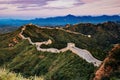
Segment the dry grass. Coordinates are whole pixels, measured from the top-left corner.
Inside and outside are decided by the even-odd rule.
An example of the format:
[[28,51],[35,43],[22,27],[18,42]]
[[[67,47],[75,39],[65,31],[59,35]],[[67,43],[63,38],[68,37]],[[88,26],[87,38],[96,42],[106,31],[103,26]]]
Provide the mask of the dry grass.
[[0,80],[44,80],[44,78],[42,77],[36,77],[36,76],[28,78],[24,78],[22,75],[14,73],[15,72],[8,72],[10,71],[2,68],[0,70]]

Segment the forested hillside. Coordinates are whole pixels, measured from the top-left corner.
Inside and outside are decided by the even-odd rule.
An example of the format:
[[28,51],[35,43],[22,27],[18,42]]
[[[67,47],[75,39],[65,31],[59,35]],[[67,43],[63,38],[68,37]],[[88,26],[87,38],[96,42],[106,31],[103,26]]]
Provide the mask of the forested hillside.
[[[23,26],[21,26],[18,30],[8,33],[4,34],[0,34],[0,65],[1,69],[4,68],[8,70],[11,74],[14,72],[16,73],[13,75],[21,75],[26,78],[30,78],[30,77],[34,78],[35,76],[40,77],[37,79],[46,80],[89,80],[94,78],[94,74],[98,68],[99,67],[95,67],[92,63],[88,63],[87,61],[70,51],[63,52],[59,53],[43,52],[37,50],[35,45],[31,45],[28,40],[23,40],[19,34],[20,33]],[[108,23],[103,23],[95,25],[93,24],[78,24],[73,26],[69,26],[62,28],[51,28],[45,27],[47,28],[39,27],[33,24],[23,25],[27,28],[23,31],[23,35],[26,37],[30,37],[33,42],[41,42],[46,41],[49,39],[51,39],[53,43],[48,45],[43,45],[40,47],[45,48],[55,48],[59,49],[63,48],[67,46],[67,43],[75,43],[75,45],[79,48],[87,50],[97,59],[101,60],[102,61],[109,55],[108,52],[114,45],[120,43],[120,26],[118,23],[110,22],[106,22]],[[1,80],[6,80],[1,75],[0,77]],[[2,70],[0,74],[5,73]],[[119,54],[114,55],[119,57]],[[114,77],[113,75],[111,79]],[[115,76],[116,78],[116,73]],[[13,80],[15,79],[10,79]]]

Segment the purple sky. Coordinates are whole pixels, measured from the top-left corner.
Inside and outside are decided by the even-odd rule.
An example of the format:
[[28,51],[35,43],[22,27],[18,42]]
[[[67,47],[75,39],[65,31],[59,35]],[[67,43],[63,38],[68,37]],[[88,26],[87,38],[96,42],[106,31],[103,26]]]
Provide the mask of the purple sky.
[[120,14],[120,0],[0,0],[0,18],[18,18],[22,19],[23,18],[25,19],[39,17],[44,17],[57,16],[61,16],[69,14],[78,15],[95,15],[93,16],[100,15],[113,15]]

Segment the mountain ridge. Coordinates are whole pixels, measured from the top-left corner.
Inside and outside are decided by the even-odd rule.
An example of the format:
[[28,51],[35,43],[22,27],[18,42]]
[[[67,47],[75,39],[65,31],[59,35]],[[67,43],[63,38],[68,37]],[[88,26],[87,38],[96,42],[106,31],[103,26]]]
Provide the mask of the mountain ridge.
[[[4,67],[11,70],[9,71],[13,71],[17,73],[21,73],[21,75],[25,77],[35,76],[43,76],[43,79],[46,80],[53,80],[51,79],[57,80],[55,79],[59,80],[63,79],[67,80],[74,79],[86,79],[86,80],[91,76],[86,74],[91,73],[91,75],[94,71],[94,67],[95,68],[93,64],[89,63],[86,62],[86,61],[75,54],[74,55],[71,51],[63,52],[59,54],[54,54],[49,52],[45,52],[37,51],[36,47],[28,42],[28,40],[22,40],[21,37],[18,43],[17,43],[12,46],[0,47],[0,63],[1,67],[2,67],[6,66]],[[5,45],[2,41],[7,42],[7,40],[9,45],[9,40],[11,44],[12,43],[11,40],[13,40],[13,38],[17,38],[19,34],[22,27],[18,29],[17,32],[15,30],[11,36],[9,34],[11,33],[3,34],[5,35],[0,35],[0,44],[4,44]],[[27,28],[24,32],[27,32],[28,35],[29,36],[28,32],[29,33],[35,34],[32,36],[34,37],[37,33],[38,35],[39,29],[36,27],[38,26],[30,25],[32,26],[27,25],[26,24]],[[84,71],[84,74],[80,74],[79,72],[83,69],[78,68],[81,67],[85,67],[83,66],[88,66],[84,69],[86,69],[86,71]],[[41,34],[45,34],[46,30],[48,29],[41,29],[40,27],[40,31],[45,31],[45,32],[41,32]],[[63,32],[63,34],[70,35],[64,31],[60,31],[60,33],[59,34]],[[77,76],[75,75],[77,74],[72,73],[73,71],[76,73],[78,73]],[[9,35],[12,38],[10,39],[8,38]],[[40,39],[40,36],[37,37]],[[30,31],[34,30],[33,31],[33,32]],[[26,34],[24,33],[23,33],[24,35]],[[65,73],[66,71],[67,73],[67,74]],[[73,36],[75,36],[74,34]],[[5,37],[5,41],[4,39]],[[13,35],[14,34],[16,35]],[[80,64],[81,63],[83,64]],[[88,67],[90,68],[87,68]],[[71,73],[68,73],[69,72]],[[83,77],[84,76],[86,77]]]
[[[30,38],[33,43],[36,42],[41,42],[46,41],[49,39],[51,39],[53,43],[48,45],[41,45],[41,48],[44,49],[51,48],[55,48],[60,49],[66,47],[67,43],[75,43],[78,48],[85,49],[89,51],[95,58],[100,60],[104,60],[108,54],[107,53],[112,47],[115,44],[114,39],[118,41],[115,43],[119,43],[119,37],[112,37],[113,40],[111,42],[111,34],[115,33],[114,34],[115,36],[119,36],[119,23],[107,22],[108,23],[103,23],[98,25],[85,24],[81,24],[73,25],[74,26],[69,25],[60,29],[58,29],[62,27],[51,28],[49,27],[40,27],[33,24],[29,24],[21,26],[18,30],[8,33],[4,34],[0,34],[0,67],[4,67],[16,73],[20,73],[22,76],[26,77],[35,76],[33,75],[39,76],[37,77],[42,76],[44,80],[77,80],[81,79],[82,80],[86,80],[93,79],[95,70],[97,70],[97,67],[83,59],[77,55],[70,51],[62,52],[59,54],[54,54],[50,52],[45,52],[39,51],[37,50],[35,45],[31,45],[28,40],[23,40],[19,34],[24,26],[26,26],[26,28],[23,32],[22,34],[25,38],[30,37]],[[95,29],[95,33],[93,34],[92,35],[90,31],[94,31]],[[72,31],[79,33],[79,34],[72,33]],[[85,36],[89,34],[91,35],[91,37],[87,36]],[[87,29],[88,33],[85,34],[85,33]],[[109,44],[108,40],[110,40]],[[90,28],[92,27],[93,29]],[[101,36],[98,35],[100,34]]]
[[[75,44],[73,43],[67,43],[67,47],[64,48],[59,50],[55,48],[51,48],[45,49],[41,48],[42,43],[43,44],[47,45],[52,44],[52,40],[49,39],[48,41],[40,42],[31,42],[33,41],[29,38],[31,37],[24,37],[26,36],[22,35],[23,31],[27,28],[26,27],[25,25],[21,30],[20,34],[19,34],[22,38],[23,39],[27,39],[28,40],[30,44],[35,45],[38,51],[49,52],[56,53],[65,52],[69,50],[78,55],[82,58],[86,60],[87,62],[95,64],[93,65],[95,66],[99,66],[100,65],[102,61],[100,61],[96,59],[92,56],[90,52],[84,49],[82,49],[75,47]],[[51,27],[50,29],[52,29]]]
[[94,24],[98,23],[101,23],[107,21],[120,21],[120,16],[118,15],[114,15],[110,16],[106,15],[98,16],[78,16],[70,15],[71,14],[64,16],[51,17],[45,18],[37,18],[28,20],[24,20],[20,19],[22,20],[16,19],[0,19],[0,27],[8,26],[12,26],[16,27],[31,23],[36,24],[40,26],[49,26],[47,25],[51,26],[55,26],[59,25],[63,26],[67,24],[71,24],[82,23],[96,23]]

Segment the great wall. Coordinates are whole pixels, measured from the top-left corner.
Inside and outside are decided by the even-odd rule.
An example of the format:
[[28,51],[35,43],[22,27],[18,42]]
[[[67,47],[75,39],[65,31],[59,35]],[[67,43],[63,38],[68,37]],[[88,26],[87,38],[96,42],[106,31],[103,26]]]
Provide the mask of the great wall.
[[[33,41],[29,38],[31,37],[26,37],[23,35],[23,31],[27,28],[26,27],[27,26],[22,27],[21,32],[18,34],[20,35],[22,39],[24,39],[28,40],[31,45],[35,45],[37,50],[39,51],[46,52],[57,53],[64,52],[69,50],[76,54],[80,57],[84,59],[88,62],[94,64],[94,66],[98,66],[103,62],[99,60],[98,60],[92,56],[90,52],[88,50],[77,48],[74,43],[69,43],[68,42],[67,47],[64,48],[59,50],[59,49],[54,48],[50,48],[44,49],[46,48],[41,48],[42,43],[43,44],[48,45],[48,44],[52,44],[52,40],[49,39],[48,41],[40,42],[31,42]],[[73,32],[71,31],[67,31],[67,32],[75,34],[81,34],[79,33]],[[46,29],[50,29],[52,28],[48,28]],[[64,31],[66,31],[65,29]]]

